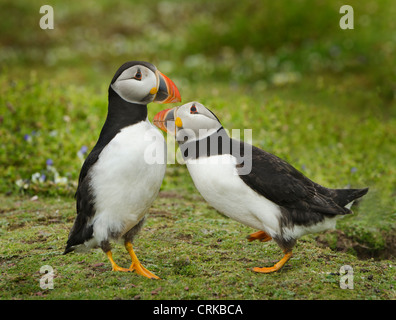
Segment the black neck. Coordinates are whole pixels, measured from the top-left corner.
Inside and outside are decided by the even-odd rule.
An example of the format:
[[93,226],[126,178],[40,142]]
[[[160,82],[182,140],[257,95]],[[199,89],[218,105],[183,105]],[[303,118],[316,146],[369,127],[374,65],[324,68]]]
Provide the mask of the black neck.
[[231,139],[226,132],[222,126],[221,128],[214,133],[202,139],[183,143],[179,143],[179,147],[183,156],[184,160],[191,159],[196,159],[200,157],[207,157],[217,155],[230,154],[234,156],[239,160],[243,154],[243,145],[241,151],[241,142],[236,140]]
[[123,128],[134,124],[146,120],[147,116],[147,105],[141,105],[133,103],[128,102],[122,99],[111,87],[109,87],[108,102],[108,111],[106,120],[104,125],[101,131],[97,145],[102,146],[106,145],[109,141],[113,139],[116,134]]

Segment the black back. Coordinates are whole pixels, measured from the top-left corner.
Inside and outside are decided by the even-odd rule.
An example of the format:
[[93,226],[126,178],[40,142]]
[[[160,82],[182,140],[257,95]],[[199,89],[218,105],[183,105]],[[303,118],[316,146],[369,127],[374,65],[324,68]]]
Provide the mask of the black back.
[[[287,162],[272,154],[243,142],[232,139],[226,134],[225,130],[222,128],[213,135],[204,139],[180,144],[180,148],[185,159],[213,155],[230,154],[237,158],[239,176],[245,184],[259,194],[280,206],[283,214],[282,226],[295,224],[308,226],[322,221],[324,217],[352,213],[344,206],[353,200],[362,196],[367,193],[368,189],[328,189],[310,180]],[[246,162],[251,162],[251,170],[247,173],[240,170]],[[217,141],[218,148],[209,148],[210,142]]]

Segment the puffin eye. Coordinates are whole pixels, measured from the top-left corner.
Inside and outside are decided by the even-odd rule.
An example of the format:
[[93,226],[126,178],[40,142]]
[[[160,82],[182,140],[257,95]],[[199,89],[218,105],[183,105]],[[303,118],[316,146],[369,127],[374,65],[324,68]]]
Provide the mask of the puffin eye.
[[142,78],[142,74],[139,68],[134,77],[134,79],[135,79],[140,81]]
[[198,112],[195,105],[192,105],[190,109],[190,114],[197,114]]

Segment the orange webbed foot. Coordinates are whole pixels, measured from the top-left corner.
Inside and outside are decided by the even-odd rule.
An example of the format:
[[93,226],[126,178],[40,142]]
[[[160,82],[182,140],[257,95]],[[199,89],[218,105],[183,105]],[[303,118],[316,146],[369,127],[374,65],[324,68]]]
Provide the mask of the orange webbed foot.
[[262,242],[266,242],[272,240],[272,237],[265,232],[263,231],[258,231],[254,233],[253,233],[246,237],[249,242],[256,240],[260,240]]
[[252,269],[254,272],[263,273],[270,273],[274,272],[279,271],[292,256],[292,251],[288,251],[290,252],[286,252],[284,257],[277,263],[272,267],[264,267],[262,268],[256,267]]

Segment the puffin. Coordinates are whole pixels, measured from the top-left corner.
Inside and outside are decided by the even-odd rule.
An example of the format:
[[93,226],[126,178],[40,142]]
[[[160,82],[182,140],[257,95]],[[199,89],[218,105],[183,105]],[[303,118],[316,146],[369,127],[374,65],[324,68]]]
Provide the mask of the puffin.
[[230,218],[259,231],[253,233],[247,237],[249,241],[259,240],[265,242],[273,239],[283,251],[284,257],[274,265],[269,267],[254,267],[253,271],[261,273],[270,273],[279,271],[292,256],[292,250],[299,238],[307,234],[321,232],[335,227],[338,218],[352,213],[350,207],[353,201],[363,196],[368,192],[368,188],[356,189],[330,189],[312,181],[286,161],[266,151],[245,142],[230,138],[215,114],[199,102],[190,102],[183,105],[161,111],[155,115],[153,123],[162,130],[175,137],[187,168],[195,186],[206,201],[218,211]]
[[[166,146],[164,137],[158,129],[149,122],[147,104],[152,102],[161,103],[172,103],[181,101],[180,93],[174,82],[158,70],[153,64],[142,61],[129,61],[120,66],[114,75],[108,89],[108,109],[107,116],[96,144],[85,160],[80,171],[77,189],[75,194],[77,215],[68,236],[64,254],[71,252],[85,252],[95,248],[101,248],[108,258],[114,271],[134,272],[147,278],[156,279],[160,278],[148,270],[141,264],[133,249],[133,239],[141,229],[149,209],[159,192],[164,177],[166,166]],[[123,242],[132,262],[129,268],[122,268],[115,263],[112,256],[111,242]],[[156,153],[153,157],[153,147]]]

